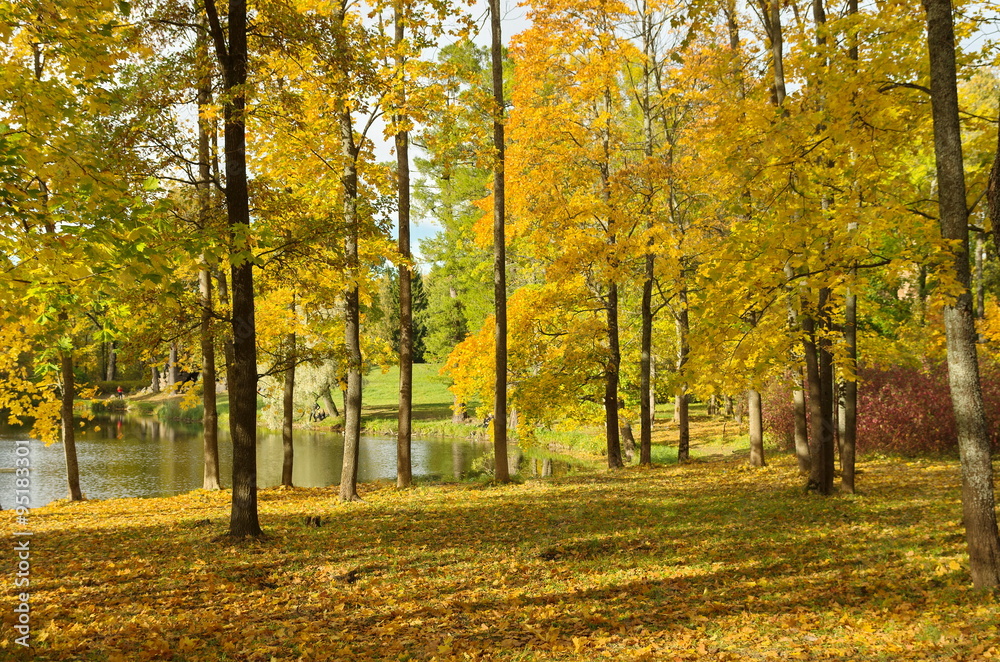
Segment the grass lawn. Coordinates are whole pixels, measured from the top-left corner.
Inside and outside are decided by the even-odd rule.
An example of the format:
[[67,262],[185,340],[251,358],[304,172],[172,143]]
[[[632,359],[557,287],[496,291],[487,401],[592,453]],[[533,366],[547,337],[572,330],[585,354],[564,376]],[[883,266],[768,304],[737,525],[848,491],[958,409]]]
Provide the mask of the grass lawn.
[[[14,589],[8,581],[0,642],[0,659],[124,661],[517,660],[986,660],[1000,658],[1000,610],[994,597],[971,591],[962,535],[957,460],[861,458],[857,496],[807,496],[792,457],[773,455],[763,470],[745,466],[745,448],[721,442],[709,425],[697,424],[692,445],[702,459],[686,464],[578,474],[503,486],[474,483],[426,486],[400,492],[387,483],[362,485],[362,503],[339,504],[335,489],[263,489],[258,498],[266,540],[238,543],[226,537],[230,493],[198,491],[172,498],[53,504],[31,512],[31,652],[21,650],[13,643]],[[12,511],[0,512],[0,534],[9,540],[17,526]],[[321,515],[321,528],[305,526],[306,515]]]

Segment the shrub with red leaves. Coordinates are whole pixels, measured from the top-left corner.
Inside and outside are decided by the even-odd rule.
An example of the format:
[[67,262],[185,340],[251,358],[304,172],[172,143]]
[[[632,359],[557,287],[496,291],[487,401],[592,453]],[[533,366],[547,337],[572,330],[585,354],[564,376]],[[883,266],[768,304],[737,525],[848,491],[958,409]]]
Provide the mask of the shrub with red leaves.
[[[927,370],[904,367],[863,368],[859,371],[858,434],[858,452],[887,451],[906,454],[957,452],[957,433],[949,389],[946,365]],[[791,449],[794,439],[794,414],[791,392],[787,384],[773,383],[763,393],[764,428],[781,448]],[[991,441],[994,449],[1000,448],[1000,370],[996,365],[981,365],[984,400]]]

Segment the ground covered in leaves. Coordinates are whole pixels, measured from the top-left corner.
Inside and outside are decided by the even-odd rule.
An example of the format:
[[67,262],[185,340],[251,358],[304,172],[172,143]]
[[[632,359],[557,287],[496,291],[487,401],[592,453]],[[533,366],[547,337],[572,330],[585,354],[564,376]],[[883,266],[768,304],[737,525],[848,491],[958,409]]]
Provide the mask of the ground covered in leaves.
[[[805,494],[792,458],[777,457],[766,469],[752,469],[731,456],[670,467],[541,479],[503,487],[475,484],[433,485],[400,492],[388,485],[365,485],[363,503],[338,504],[335,489],[269,489],[259,495],[266,540],[238,544],[227,537],[229,493],[196,492],[171,498],[57,504],[32,511],[32,652],[14,645],[12,581],[6,581],[0,659],[125,661],[420,660],[984,660],[1000,658],[1000,609],[994,597],[970,589],[960,519],[957,461],[870,459],[861,463],[860,495],[825,498]],[[14,525],[11,512],[2,512],[0,531],[9,542]],[[306,526],[305,518],[319,515],[323,526]],[[7,569],[17,563],[8,545]]]

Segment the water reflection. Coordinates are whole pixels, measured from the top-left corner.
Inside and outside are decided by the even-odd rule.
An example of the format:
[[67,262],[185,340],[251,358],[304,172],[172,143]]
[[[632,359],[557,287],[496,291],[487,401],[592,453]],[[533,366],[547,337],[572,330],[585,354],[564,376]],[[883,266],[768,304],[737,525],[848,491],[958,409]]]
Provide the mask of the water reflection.
[[[90,499],[169,496],[199,488],[202,483],[202,427],[199,423],[165,422],[154,418],[115,415],[90,420],[77,434],[77,449],[83,493]],[[411,456],[415,478],[451,481],[471,475],[493,472],[492,445],[460,439],[413,438]],[[320,487],[338,484],[341,474],[343,435],[331,432],[295,430],[293,484],[304,487]],[[61,443],[48,446],[34,440],[31,445],[31,507],[38,507],[67,496],[64,449]],[[395,438],[361,437],[359,479],[363,482],[396,477]],[[282,461],[281,433],[260,431],[258,441],[258,483],[262,488],[280,484]],[[0,427],[0,504],[9,509],[13,502],[15,473],[5,470],[14,467],[14,440],[27,438],[26,431]],[[535,476],[549,476],[570,469],[546,458],[528,457],[515,447],[510,449],[510,473],[522,472]],[[220,430],[220,469],[224,486],[229,484],[231,473],[231,447],[227,430]]]

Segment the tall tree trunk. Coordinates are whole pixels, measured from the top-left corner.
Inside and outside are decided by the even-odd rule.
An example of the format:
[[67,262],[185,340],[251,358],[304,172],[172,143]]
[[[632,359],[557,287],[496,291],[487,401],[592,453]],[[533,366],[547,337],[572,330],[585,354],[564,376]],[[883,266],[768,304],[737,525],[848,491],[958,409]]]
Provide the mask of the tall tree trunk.
[[357,205],[358,185],[357,162],[358,150],[355,143],[350,110],[343,110],[340,115],[341,144],[344,162],[342,179],[344,187],[344,217],[348,232],[346,244],[346,256],[350,276],[346,299],[346,314],[345,335],[348,357],[347,390],[345,396],[345,423],[342,473],[339,494],[340,501],[358,501],[357,480],[359,461],[362,396],[362,356],[360,342],[360,308],[358,279],[360,275],[358,254],[359,222]]
[[[288,487],[293,487],[294,447],[293,443],[294,403],[295,372],[296,366],[296,336],[294,332],[287,335],[285,342],[286,347],[285,358],[287,366],[284,372],[282,437],[283,457],[281,485]],[[294,315],[295,306],[294,300],[290,307]]]
[[61,423],[69,496],[72,501],[79,501],[83,499],[80,485],[79,472],[75,442],[75,427],[73,413],[73,406],[75,394],[74,363],[71,351],[63,351],[60,353],[62,386],[61,393]]
[[507,321],[506,288],[505,221],[505,147],[504,128],[505,102],[503,88],[503,74],[500,0],[489,0],[491,23],[491,69],[494,104],[493,140],[494,154],[494,204],[493,208],[494,232],[494,295],[495,317],[495,398],[493,426],[494,440],[495,477],[498,482],[505,483],[510,481],[507,458]]
[[199,279],[201,303],[201,334],[203,406],[203,489],[214,490],[221,488],[218,443],[218,421],[216,383],[215,353],[212,326],[212,278],[209,269],[202,269],[199,273]]
[[610,282],[607,305],[608,349],[608,355],[605,367],[605,394],[604,399],[606,422],[607,446],[608,465],[611,470],[623,467],[618,419],[619,396],[618,392],[620,363],[618,294],[617,283]]
[[690,438],[689,399],[684,378],[689,351],[689,319],[687,291],[685,287],[679,292],[678,301],[679,308],[675,317],[675,325],[678,345],[677,356],[677,371],[680,376],[681,384],[677,393],[675,403],[675,418],[678,424],[678,462],[683,462],[690,459]]
[[[411,278],[410,265],[410,180],[408,151],[409,141],[407,131],[398,131],[395,136],[395,144],[397,159],[398,201],[398,249],[403,261],[399,269],[399,295],[400,335],[398,352],[399,360],[399,388],[397,454],[397,488],[406,488],[412,485],[411,450],[412,385],[413,339]],[[397,0],[395,8],[395,42],[397,49],[402,49],[404,34],[403,0]],[[405,76],[401,75],[398,107],[403,108],[405,104]],[[401,54],[397,54],[397,66],[402,70],[406,61]],[[397,116],[396,121],[400,122],[405,119]]]
[[845,296],[844,340],[847,352],[845,368],[851,373],[844,381],[843,392],[843,408],[841,426],[841,490],[847,493],[855,493],[857,414],[858,383],[857,378],[857,340],[856,336],[857,326],[856,316],[857,304],[857,297],[850,289]]
[[150,367],[151,371],[151,384],[150,388],[152,393],[160,393],[160,372],[157,366],[155,365]]
[[232,502],[229,535],[236,537],[261,536],[257,503],[256,431],[257,365],[252,262],[245,258],[238,260],[233,257],[249,253],[248,232],[250,223],[246,156],[245,99],[247,79],[247,0],[230,0],[228,8],[228,43],[218,15],[215,0],[205,0],[206,13],[223,77],[223,85],[226,92],[224,107],[225,127],[224,132],[225,144],[226,200],[231,260],[233,361],[229,370],[230,418],[230,432],[233,448]]
[[[203,489],[216,490],[221,488],[218,443],[218,421],[216,383],[215,352],[213,332],[213,300],[212,275],[203,256],[203,267],[199,272],[199,290],[201,310],[200,341],[202,358],[203,418]],[[204,230],[211,222],[210,214],[211,194],[211,161],[210,132],[215,130],[210,121],[200,118],[198,126],[199,180],[197,185],[199,223]],[[199,31],[197,49],[200,68],[198,86],[198,99],[199,109],[204,108],[211,102],[212,91],[207,36],[204,31]]]
[[1000,547],[995,506],[993,467],[979,374],[970,277],[968,223],[958,104],[953,20],[950,0],[923,0],[926,11],[932,106],[941,229],[943,238],[956,242],[953,266],[955,278],[961,289],[958,297],[948,302],[944,310],[950,390],[957,427],[963,479],[962,502],[973,584],[978,588],[1000,587]]
[[[651,439],[653,419],[652,351],[652,329],[653,325],[652,294],[654,275],[654,254],[647,248],[641,300],[640,394],[640,465],[651,466]],[[643,62],[643,98],[642,103],[644,142],[644,154],[647,160],[652,159],[654,138],[651,90],[651,81],[654,55],[653,50],[652,19],[647,4],[643,2],[642,31],[644,57]],[[651,219],[647,224],[647,231],[651,232],[654,226]],[[651,238],[647,242],[648,248],[653,243]],[[651,201],[647,197],[646,206]]]
[[749,429],[750,445],[750,450],[749,463],[753,466],[758,467],[762,467],[766,465],[764,454],[762,430],[762,419],[761,396],[760,392],[754,389],[749,389],[748,394]]
[[829,347],[829,340],[825,337],[828,291],[821,287],[816,311],[804,314],[802,320],[804,353],[806,358],[810,417],[810,476],[808,488],[825,495],[832,494],[834,472],[834,441],[832,417],[832,357]]

